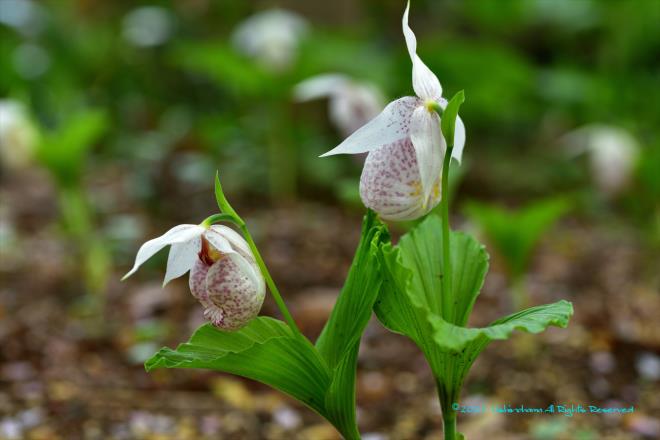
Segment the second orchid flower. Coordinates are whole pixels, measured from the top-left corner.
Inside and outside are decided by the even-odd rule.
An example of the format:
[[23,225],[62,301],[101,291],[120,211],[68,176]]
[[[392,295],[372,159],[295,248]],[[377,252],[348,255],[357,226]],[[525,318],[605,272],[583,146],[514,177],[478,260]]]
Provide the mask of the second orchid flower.
[[[360,183],[360,194],[364,204],[380,214],[382,218],[392,220],[409,220],[419,218],[435,207],[441,199],[440,178],[447,146],[440,129],[440,119],[434,107],[446,108],[447,102],[442,96],[442,88],[438,79],[424,63],[416,53],[416,38],[408,23],[409,3],[402,18],[402,27],[412,65],[413,86],[416,96],[407,96],[393,101],[376,117],[355,132],[335,148],[323,155],[369,153],[364,166]],[[457,117],[452,157],[460,162],[465,141],[465,128],[461,119]]]

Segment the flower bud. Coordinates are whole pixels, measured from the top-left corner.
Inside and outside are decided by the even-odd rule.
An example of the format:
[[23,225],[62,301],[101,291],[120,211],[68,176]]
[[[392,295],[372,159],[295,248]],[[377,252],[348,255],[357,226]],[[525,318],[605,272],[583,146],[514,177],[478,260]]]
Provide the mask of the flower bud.
[[233,252],[224,252],[217,249],[204,238],[202,240],[202,248],[195,263],[190,271],[189,284],[192,294],[205,308],[204,315],[213,325],[224,330],[233,331],[240,329],[257,316],[262,306],[265,295],[265,282],[255,261],[246,244],[233,242],[235,239],[244,240],[236,234],[233,240],[226,237],[232,248]]
[[419,168],[414,145],[409,137],[396,142],[385,145],[377,149],[370,151],[365,162],[360,181],[360,195],[364,204],[378,213],[383,219],[400,221],[416,219],[426,214],[441,201],[441,181],[439,175],[434,183],[428,197],[424,197]]

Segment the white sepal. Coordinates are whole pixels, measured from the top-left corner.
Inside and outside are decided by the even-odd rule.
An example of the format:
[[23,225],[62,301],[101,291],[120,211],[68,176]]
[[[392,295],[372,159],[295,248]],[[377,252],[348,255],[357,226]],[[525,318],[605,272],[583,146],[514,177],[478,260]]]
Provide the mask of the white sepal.
[[389,103],[380,114],[356,131],[335,148],[320,156],[323,157],[338,154],[357,154],[371,151],[381,146],[393,143],[405,138],[409,135],[411,117],[414,110],[419,104],[419,99],[412,97],[404,97]]
[[197,260],[201,245],[201,237],[194,237],[191,240],[172,244],[169,252],[166,272],[163,284],[164,286],[170,281],[183,275],[191,269]]
[[161,236],[148,241],[143,244],[138,251],[133,268],[121,279],[125,279],[135,273],[140,266],[165,246],[177,243],[182,243],[191,240],[195,237],[201,236],[206,229],[198,225],[185,224],[174,227]]
[[407,47],[413,66],[412,70],[413,80],[413,88],[418,97],[425,99],[429,99],[438,100],[442,95],[442,88],[437,77],[425,64],[416,53],[416,37],[409,25],[408,20],[410,4],[408,1],[402,20],[402,27]]

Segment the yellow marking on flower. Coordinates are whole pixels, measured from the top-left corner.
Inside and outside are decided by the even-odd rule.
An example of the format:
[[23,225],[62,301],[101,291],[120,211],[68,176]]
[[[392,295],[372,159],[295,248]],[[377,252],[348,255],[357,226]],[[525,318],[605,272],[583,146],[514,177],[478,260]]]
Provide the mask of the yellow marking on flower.
[[408,194],[412,197],[417,197],[421,195],[422,193],[422,188],[421,181],[418,180],[412,183],[413,190]]
[[222,259],[225,255],[216,249],[211,246],[209,247],[208,256],[215,262],[216,262]]
[[429,113],[433,113],[435,112],[438,105],[435,101],[431,99],[427,99],[424,103],[425,108],[426,108]]
[[434,200],[440,197],[441,188],[440,181],[437,181],[434,185],[432,191],[432,195]]

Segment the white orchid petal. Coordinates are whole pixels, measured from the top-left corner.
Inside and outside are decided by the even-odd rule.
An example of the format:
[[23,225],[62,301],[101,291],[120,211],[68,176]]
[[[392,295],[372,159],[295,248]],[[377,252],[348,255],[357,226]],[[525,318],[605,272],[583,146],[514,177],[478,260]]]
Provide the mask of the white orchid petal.
[[133,268],[121,279],[125,279],[135,273],[142,264],[167,245],[178,243],[182,243],[193,239],[201,235],[205,229],[198,225],[183,224],[174,227],[161,236],[148,241],[143,244],[138,251]]
[[381,146],[393,143],[405,138],[409,135],[410,125],[410,119],[415,108],[421,104],[416,97],[404,97],[389,103],[380,114],[356,131],[335,148],[320,156],[323,157],[338,154],[357,154],[371,151]]
[[232,254],[236,252],[224,235],[219,232],[213,227],[206,230],[204,234],[204,238],[218,251],[224,254]]
[[210,229],[221,235],[224,239],[228,241],[230,245],[234,250],[238,251],[245,256],[246,255],[252,256],[249,246],[241,234],[240,234],[231,228],[223,225],[212,225]]
[[168,257],[167,268],[163,284],[164,286],[170,281],[183,275],[190,270],[198,259],[198,255],[201,249],[201,237],[195,237],[191,240],[179,243],[172,244]]
[[338,74],[322,74],[307,79],[296,85],[293,91],[294,98],[298,101],[306,101],[334,95],[339,92],[350,81],[346,75]]
[[455,125],[454,142],[454,146],[452,152],[452,157],[460,163],[462,159],[462,155],[466,139],[466,132],[464,124],[461,118],[457,116]]
[[424,200],[427,200],[433,190],[434,185],[441,173],[444,155],[446,150],[446,143],[440,131],[440,121],[438,116],[435,112],[431,113],[424,107],[418,107],[412,115],[410,136],[414,147],[418,164]]
[[410,3],[409,1],[402,17],[402,27],[407,47],[413,66],[412,70],[413,80],[413,88],[418,97],[425,99],[439,99],[442,94],[442,88],[437,77],[425,64],[416,53],[416,46],[417,44],[415,34],[409,26],[408,22]]

